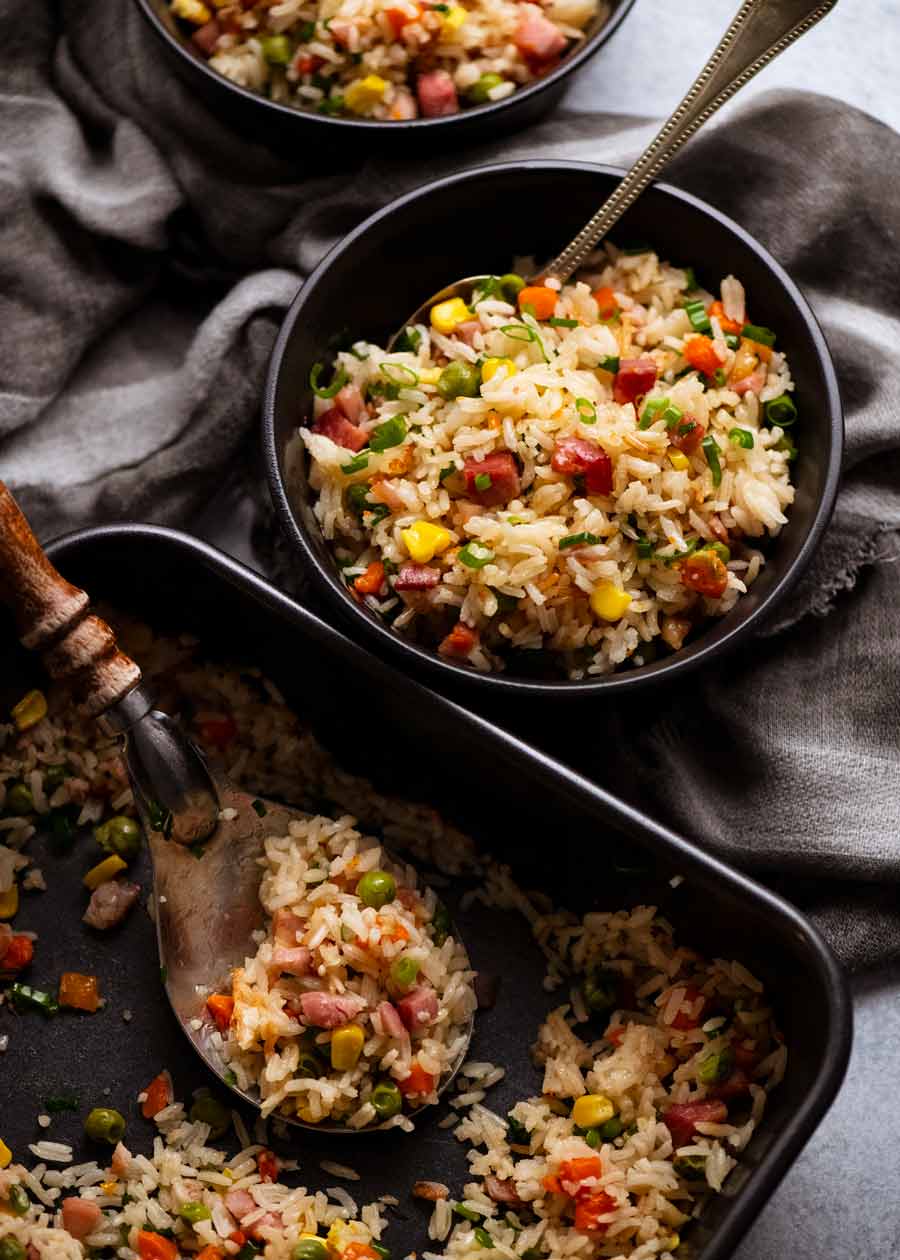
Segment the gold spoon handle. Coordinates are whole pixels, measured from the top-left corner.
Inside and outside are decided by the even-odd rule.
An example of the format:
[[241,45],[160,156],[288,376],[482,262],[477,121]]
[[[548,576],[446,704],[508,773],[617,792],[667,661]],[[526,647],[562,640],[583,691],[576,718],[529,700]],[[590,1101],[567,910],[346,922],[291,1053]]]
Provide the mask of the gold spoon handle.
[[789,45],[796,41],[830,11],[837,0],[820,0],[812,5],[809,0],[745,0],[721,41],[676,110],[612,194],[560,255],[541,271],[541,275],[565,281],[584,263],[585,259],[683,144],[732,96]]
[[29,649],[38,650],[51,677],[71,680],[89,715],[98,715],[130,693],[142,681],[139,667],[118,648],[113,630],[100,618],[88,612],[88,594],[64,579],[50,562],[8,488],[0,480],[0,601],[12,611],[22,644]]

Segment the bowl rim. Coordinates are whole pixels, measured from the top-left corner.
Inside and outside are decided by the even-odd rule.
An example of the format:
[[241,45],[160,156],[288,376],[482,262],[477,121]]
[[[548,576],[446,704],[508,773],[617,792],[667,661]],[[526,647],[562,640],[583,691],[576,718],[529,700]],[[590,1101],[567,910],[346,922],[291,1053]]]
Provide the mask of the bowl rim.
[[474,118],[495,119],[527,100],[537,98],[558,85],[599,50],[625,19],[637,0],[618,0],[618,6],[596,32],[563,58],[551,72],[518,89],[503,100],[469,107],[454,114],[440,117],[390,121],[333,117],[303,110],[271,99],[233,82],[209,67],[206,61],[191,54],[190,49],[161,22],[154,0],[135,0],[136,6],[155,33],[174,54],[203,74],[208,81],[254,105],[269,109],[282,118],[299,119],[306,123],[342,129],[350,135],[398,134],[406,137],[429,129],[458,127]]
[[728,629],[726,616],[719,624],[724,628],[714,643],[704,634],[692,645],[666,658],[634,670],[615,672],[586,679],[532,679],[499,672],[478,672],[401,636],[349,600],[337,576],[320,563],[289,500],[275,436],[275,402],[284,357],[308,296],[340,255],[352,250],[356,242],[384,219],[424,197],[456,185],[522,171],[579,171],[589,175],[624,176],[626,169],[612,165],[561,159],[524,159],[481,165],[439,177],[394,199],[361,222],[332,247],[300,287],[285,316],[271,354],[262,407],[262,447],[270,493],[279,522],[290,541],[298,548],[317,582],[348,619],[352,616],[365,632],[378,637],[393,652],[408,654],[435,677],[494,688],[496,692],[519,696],[556,695],[576,696],[651,686],[692,671],[735,648],[795,588],[817,548],[832,515],[839,487],[844,440],[844,419],[835,367],[823,332],[806,298],[778,261],[740,225],[707,202],[668,183],[654,181],[650,187],[712,219],[734,235],[769,268],[801,315],[825,380],[824,406],[831,440],[823,487],[806,535],[795,557],[767,595],[736,625]]

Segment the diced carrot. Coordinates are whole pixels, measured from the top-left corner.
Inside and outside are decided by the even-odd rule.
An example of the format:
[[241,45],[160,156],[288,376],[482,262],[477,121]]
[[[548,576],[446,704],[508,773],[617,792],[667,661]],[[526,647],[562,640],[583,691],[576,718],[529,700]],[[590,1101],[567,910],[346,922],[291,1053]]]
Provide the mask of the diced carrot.
[[60,978],[58,995],[60,1005],[89,1012],[96,1012],[100,1002],[97,977],[78,973],[63,973]]
[[13,935],[0,962],[0,973],[11,973],[21,971],[31,963],[34,955],[34,949],[32,939],[23,935]]
[[555,290],[542,286],[526,286],[518,293],[518,303],[520,311],[525,311],[527,307],[533,308],[534,317],[539,320],[549,319],[555,311],[558,298],[558,294]]
[[729,319],[725,313],[724,304],[719,300],[714,300],[707,311],[708,316],[717,318],[721,327],[723,332],[740,333],[743,326],[740,322]]
[[376,595],[383,585],[385,577],[385,570],[382,561],[374,561],[368,565],[364,573],[356,578],[353,585],[356,591],[363,595]]
[[265,1182],[272,1182],[276,1180],[280,1166],[279,1161],[272,1151],[268,1150],[262,1150],[257,1156],[257,1169],[261,1179]]
[[173,1095],[171,1078],[168,1072],[164,1071],[154,1078],[146,1088],[145,1095],[141,1108],[142,1114],[145,1118],[151,1119],[159,1112],[172,1103]]
[[593,296],[598,305],[598,317],[602,320],[611,319],[620,309],[613,289],[608,286],[604,286],[593,292]]
[[602,1164],[599,1156],[593,1155],[582,1157],[578,1157],[565,1161],[560,1165],[559,1176],[561,1182],[581,1182],[588,1178],[600,1176],[602,1169]]
[[766,363],[770,363],[773,353],[772,347],[755,341],[749,338],[742,338],[743,344],[750,348],[757,356],[761,360]]
[[460,621],[455,625],[453,629],[444,639],[439,646],[439,652],[448,655],[465,656],[471,651],[478,641],[478,632]]
[[379,1260],[379,1253],[375,1251],[372,1247],[362,1243],[354,1242],[341,1252],[341,1260]]
[[626,1025],[619,1025],[615,1027],[608,1029],[604,1035],[604,1039],[608,1041],[616,1047],[620,1046],[626,1030]]
[[316,55],[307,53],[299,55],[295,60],[294,64],[294,68],[299,75],[314,74],[324,63],[322,58]]
[[562,1188],[560,1184],[559,1179],[555,1174],[547,1174],[542,1179],[541,1183],[544,1190],[550,1193],[557,1194],[562,1193]]
[[588,1233],[604,1231],[607,1227],[607,1223],[601,1223],[598,1218],[611,1212],[616,1206],[615,1200],[603,1190],[595,1189],[586,1194],[579,1195],[576,1201],[574,1221],[574,1228],[579,1231]]
[[177,1260],[178,1251],[176,1243],[160,1234],[147,1230],[139,1230],[137,1237],[137,1250],[142,1260]]
[[701,334],[690,338],[685,344],[683,352],[686,359],[691,366],[706,375],[713,376],[723,365],[717,354],[711,339]]
[[436,1078],[424,1070],[417,1061],[413,1059],[409,1076],[405,1079],[397,1082],[400,1092],[405,1095],[414,1094],[426,1094],[432,1091]]
[[214,1020],[219,1031],[223,1033],[227,1032],[234,1010],[234,999],[231,995],[219,994],[211,994],[207,999],[207,1007]]
[[240,1248],[244,1246],[247,1240],[246,1235],[243,1231],[235,1230],[228,1235],[228,1240],[234,1243]]
[[391,27],[395,38],[399,38],[405,26],[418,20],[422,15],[422,7],[416,3],[414,13],[410,13],[406,8],[389,8],[385,10],[385,16]]
[[195,1260],[224,1260],[225,1254],[223,1250],[212,1245],[207,1245],[200,1250],[195,1257]]

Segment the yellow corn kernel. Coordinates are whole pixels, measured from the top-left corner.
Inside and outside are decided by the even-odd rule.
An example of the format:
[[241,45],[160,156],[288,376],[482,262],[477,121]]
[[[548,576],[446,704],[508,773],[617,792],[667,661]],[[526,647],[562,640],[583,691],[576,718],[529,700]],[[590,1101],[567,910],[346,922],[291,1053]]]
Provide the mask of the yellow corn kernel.
[[171,9],[173,15],[198,26],[203,25],[211,20],[212,14],[209,8],[200,0],[172,0]]
[[484,362],[482,368],[482,382],[490,381],[502,368],[504,371],[504,378],[508,378],[517,372],[517,368],[512,360],[508,358],[487,358]]
[[83,884],[92,891],[104,883],[110,880],[127,867],[127,863],[118,855],[111,855],[92,868],[83,878]]
[[441,368],[437,367],[423,368],[418,369],[419,381],[425,384],[436,385],[441,373]]
[[365,1034],[360,1026],[351,1024],[334,1032],[332,1036],[330,1055],[332,1067],[338,1071],[346,1071],[352,1069],[358,1061],[364,1044]]
[[445,551],[452,541],[452,536],[445,528],[420,519],[408,528],[401,530],[401,536],[412,559],[417,563],[426,564],[436,555]]
[[601,1094],[589,1094],[576,1099],[572,1109],[572,1119],[577,1126],[584,1129],[594,1128],[604,1124],[615,1115],[615,1107],[609,1098]]
[[6,1168],[10,1163],[12,1159],[12,1152],[2,1139],[0,1139],[0,1169]]
[[117,1193],[118,1187],[118,1183],[114,1180],[102,1182],[100,1187],[104,1195],[113,1195]]
[[47,715],[47,703],[46,698],[40,690],[31,690],[12,708],[11,713],[18,731],[24,731],[35,725]]
[[441,35],[442,40],[452,41],[469,16],[467,10],[454,4],[443,17]]
[[0,920],[10,919],[17,913],[19,906],[19,890],[17,884],[13,883],[10,889],[0,893]]
[[672,1232],[671,1234],[661,1239],[662,1247],[663,1251],[673,1252],[680,1246],[680,1235],[676,1232]]
[[686,455],[678,450],[670,451],[668,456],[672,467],[679,471],[685,471],[689,466],[689,461]]
[[363,78],[351,82],[346,89],[344,95],[344,103],[351,112],[358,114],[364,114],[383,99],[387,85],[386,81],[376,74],[369,74]]
[[612,582],[608,581],[601,581],[594,589],[590,597],[590,606],[597,617],[611,622],[619,620],[627,610],[631,602],[631,596]]
[[434,305],[430,313],[430,321],[433,328],[445,335],[450,335],[457,326],[473,316],[462,298],[456,297]]

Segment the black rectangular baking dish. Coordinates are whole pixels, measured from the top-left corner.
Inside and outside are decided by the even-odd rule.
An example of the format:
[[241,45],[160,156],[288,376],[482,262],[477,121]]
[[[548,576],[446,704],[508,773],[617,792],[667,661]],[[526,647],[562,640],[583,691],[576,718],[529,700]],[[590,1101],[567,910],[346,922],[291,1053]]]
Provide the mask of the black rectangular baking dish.
[[[378,788],[430,803],[512,866],[519,881],[577,909],[651,902],[662,906],[684,942],[714,956],[736,957],[752,968],[770,989],[790,1051],[788,1072],[740,1165],[683,1242],[678,1256],[717,1260],[730,1254],[816,1127],[834,1097],[845,1071],[851,1040],[850,1003],[845,979],[824,943],[798,910],[583,778],[473,714],[392,670],[237,562],[186,535],[147,526],[118,526],[70,534],[48,549],[62,573],[101,599],[145,617],[160,630],[191,630],[217,655],[262,666],[347,769],[370,777]],[[98,1017],[26,1022],[0,1010],[0,1031],[13,1034],[0,1066],[0,1107],[4,1140],[20,1154],[41,1136],[79,1141],[78,1118],[56,1120],[51,1134],[35,1127],[46,1096],[74,1091],[87,1106],[115,1105],[129,1117],[128,1144],[148,1147],[151,1129],[137,1116],[133,1098],[159,1069],[171,1068],[179,1098],[208,1080],[172,1017],[159,984],[152,924],[142,911],[120,933],[90,937],[80,926],[82,854],[40,855],[50,889],[29,899],[21,925],[39,932],[41,974],[95,970],[103,975],[108,1005]],[[527,1052],[542,1013],[565,998],[543,992],[541,958],[525,926],[482,907],[458,916],[477,968],[502,976],[498,1005],[481,1015],[472,1054],[507,1066],[508,1074],[485,1104],[502,1113],[519,1097],[540,1087]],[[427,1206],[407,1197],[409,1185],[420,1176],[442,1180],[460,1190],[467,1170],[463,1148],[437,1126],[439,1110],[421,1117],[415,1134],[298,1138],[302,1182],[317,1188],[334,1183],[317,1165],[323,1157],[356,1167],[363,1180],[349,1187],[359,1203],[392,1192],[402,1201],[386,1241],[396,1257],[423,1248]],[[38,675],[5,624],[0,635],[0,703]]]

